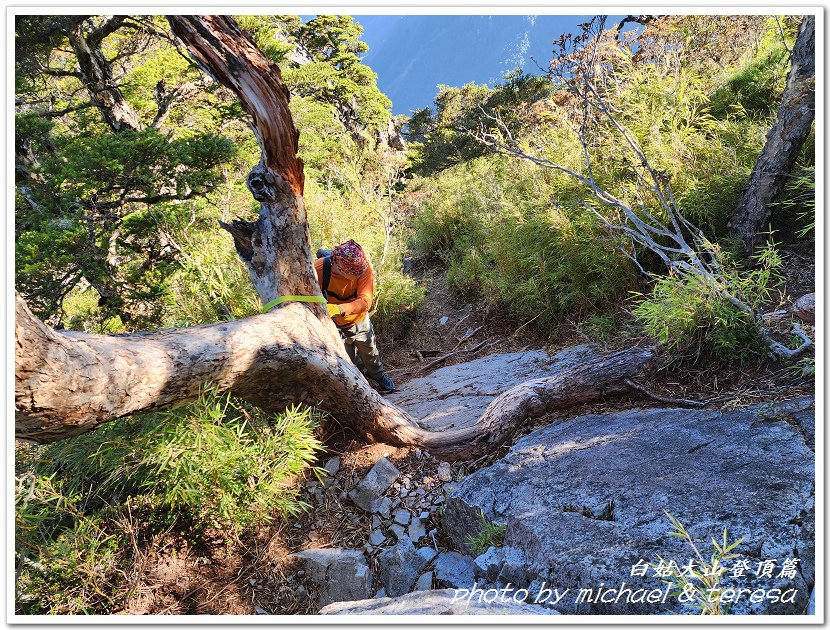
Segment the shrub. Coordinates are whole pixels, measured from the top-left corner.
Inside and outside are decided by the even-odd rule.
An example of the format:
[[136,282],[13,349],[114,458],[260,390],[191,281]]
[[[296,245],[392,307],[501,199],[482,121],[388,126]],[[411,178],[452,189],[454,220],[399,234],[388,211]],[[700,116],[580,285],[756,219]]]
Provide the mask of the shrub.
[[252,526],[303,510],[306,506],[296,499],[298,475],[314,460],[321,446],[313,433],[320,416],[310,408],[291,408],[281,414],[267,415],[231,397],[207,388],[198,400],[177,409],[116,420],[96,430],[43,447],[28,471],[19,473],[16,494],[16,556],[18,607],[23,613],[76,613],[107,612],[128,596],[127,579],[139,552],[137,539],[174,527],[199,536],[208,527],[235,535]]
[[411,277],[404,275],[400,269],[384,269],[377,280],[375,309],[377,314],[374,319],[380,332],[394,339],[399,339],[406,335],[424,301],[426,294],[426,289]]
[[434,192],[421,206],[413,223],[415,245],[423,253],[445,261],[448,267],[447,278],[450,286],[471,297],[479,297],[519,323],[534,319],[538,328],[549,331],[564,316],[574,311],[608,307],[614,296],[633,286],[636,277],[629,262],[618,252],[591,212],[578,205],[580,200],[574,185],[566,179],[526,164],[490,157],[447,169],[436,179]]
[[785,188],[781,201],[774,204],[774,210],[779,210],[774,214],[786,214],[787,223],[800,225],[795,232],[798,236],[803,238],[814,232],[816,223],[815,214],[816,194],[815,189],[815,165],[801,165],[795,169]]
[[259,313],[261,305],[245,267],[236,253],[232,239],[228,233],[217,226],[211,226],[204,229],[187,233],[182,236],[181,268],[171,280],[171,289],[166,297],[165,325],[179,327],[226,321]]
[[136,493],[151,496],[155,507],[173,510],[202,528],[212,525],[237,530],[256,522],[269,522],[275,513],[295,513],[302,507],[295,502],[291,482],[315,457],[321,446],[313,434],[319,416],[307,408],[291,408],[279,415],[269,416],[231,397],[207,388],[198,400],[179,408],[154,414],[139,415],[107,424],[95,431],[54,443],[43,452],[64,480],[64,487],[71,494],[81,493],[107,502]]
[[722,118],[733,112],[738,108],[748,114],[768,117],[774,114],[780,100],[780,91],[789,65],[787,49],[779,42],[775,42],[761,54],[733,73],[715,90],[711,97],[711,112],[717,117]]
[[107,317],[104,309],[98,306],[99,295],[93,288],[82,289],[75,287],[65,297],[62,304],[65,318],[63,324],[66,329],[98,334],[114,334],[126,332],[119,316]]
[[758,352],[762,347],[752,318],[747,314],[737,310],[728,302],[716,294],[697,277],[690,276],[670,275],[657,280],[650,297],[638,302],[632,312],[648,334],[664,347],[673,358],[695,361],[708,352],[719,358],[744,360],[751,354]]
[[[765,346],[753,317],[748,313],[738,309],[711,285],[699,277],[677,273],[659,278],[655,284],[650,297],[642,299],[637,303],[632,312],[648,334],[667,350],[674,359],[697,361],[702,355],[709,354],[720,359],[744,361],[750,356],[761,352]],[[721,261],[728,290],[756,312],[763,303],[771,298],[773,290],[782,282],[778,271],[782,263],[773,243],[769,244],[755,256],[756,269],[741,270],[725,257]]]
[[120,600],[125,582],[124,568],[129,562],[129,546],[123,532],[113,531],[111,516],[116,510],[110,509],[88,515],[84,512],[83,496],[69,493],[55,477],[29,473],[18,478],[16,497],[15,539],[16,545],[16,588],[18,612],[24,614],[90,614],[107,610]]
[[612,315],[608,314],[597,314],[595,313],[588,316],[582,327],[584,331],[592,340],[603,343],[608,342],[611,338],[616,328],[617,323]]

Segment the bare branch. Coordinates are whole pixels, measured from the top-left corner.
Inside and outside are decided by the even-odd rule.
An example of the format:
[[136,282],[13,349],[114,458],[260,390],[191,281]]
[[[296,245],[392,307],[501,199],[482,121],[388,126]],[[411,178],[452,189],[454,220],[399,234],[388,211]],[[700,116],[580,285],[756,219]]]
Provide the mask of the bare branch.
[[92,102],[87,102],[75,106],[71,106],[61,110],[41,110],[43,111],[33,110],[27,113],[33,114],[39,117],[48,118],[56,118],[72,112],[96,106]]
[[169,114],[174,103],[185,99],[197,93],[199,88],[196,83],[191,82],[185,83],[170,90],[166,89],[165,81],[161,79],[156,86],[156,100],[158,107],[156,115],[150,127],[154,129],[160,129]]

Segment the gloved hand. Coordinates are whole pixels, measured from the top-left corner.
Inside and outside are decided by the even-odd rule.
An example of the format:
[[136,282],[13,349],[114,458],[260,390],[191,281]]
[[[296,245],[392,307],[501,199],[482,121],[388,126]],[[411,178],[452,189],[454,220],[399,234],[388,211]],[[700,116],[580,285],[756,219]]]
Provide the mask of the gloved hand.
[[332,317],[338,316],[343,314],[340,309],[340,305],[328,303],[326,306],[328,314]]

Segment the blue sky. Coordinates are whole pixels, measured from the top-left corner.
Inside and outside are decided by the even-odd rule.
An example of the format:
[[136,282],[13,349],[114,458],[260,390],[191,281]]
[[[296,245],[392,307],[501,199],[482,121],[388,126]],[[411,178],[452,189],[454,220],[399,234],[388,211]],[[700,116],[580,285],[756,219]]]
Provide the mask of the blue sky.
[[576,32],[578,24],[586,21],[591,16],[563,15],[359,15],[354,17],[364,28],[363,39],[370,48],[363,61],[378,74],[378,87],[392,100],[394,113],[410,115],[412,110],[432,105],[439,84],[460,86],[470,82],[493,85],[508,71],[519,67],[528,72],[541,73],[537,66],[546,67],[551,58],[553,40],[564,32]]

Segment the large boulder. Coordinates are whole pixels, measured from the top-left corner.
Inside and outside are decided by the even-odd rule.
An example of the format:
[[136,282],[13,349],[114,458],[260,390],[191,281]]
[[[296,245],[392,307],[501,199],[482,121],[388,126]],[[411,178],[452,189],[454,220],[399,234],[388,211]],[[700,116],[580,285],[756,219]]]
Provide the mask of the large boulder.
[[[623,582],[631,588],[653,589],[664,586],[653,567],[661,557],[685,567],[694,553],[686,541],[670,536],[671,527],[666,511],[685,525],[706,558],[712,552],[711,537],[721,541],[726,527],[729,541],[744,539],[736,550],[740,558],[725,561],[724,587],[765,589],[763,601],[751,601],[749,592],[735,593],[732,613],[799,614],[806,608],[814,581],[814,459],[810,418],[813,399],[807,398],[780,404],[759,405],[725,412],[681,409],[654,409],[579,416],[542,429],[520,439],[502,460],[463,479],[448,498],[441,528],[456,547],[469,552],[468,538],[481,532],[481,516],[507,526],[503,549],[477,561],[476,575],[502,581],[506,578],[572,590],[556,607],[563,612],[597,614],[655,613],[661,611],[689,612],[672,596],[664,602],[616,601],[574,597],[581,589],[615,588]],[[765,577],[759,562],[775,560],[773,576]],[[798,558],[795,577],[783,572],[786,561]],[[521,572],[510,559],[518,557],[528,560]],[[792,591],[786,596],[768,595],[773,588]],[[738,560],[749,563],[746,572],[733,568]],[[646,562],[653,566],[640,576]]]
[[405,389],[385,396],[388,400],[399,406],[417,419],[421,425],[430,430],[443,431],[473,425],[494,398],[511,388],[528,380],[550,376],[599,357],[592,345],[583,344],[565,349],[553,355],[540,351],[494,354],[468,362],[439,369],[426,376],[408,382]]
[[319,586],[319,596],[318,603],[322,606],[335,602],[366,599],[371,594],[372,577],[363,554],[359,551],[336,548],[318,548],[298,552],[290,556],[299,560],[312,582]]
[[488,597],[467,597],[453,589],[417,591],[395,598],[386,597],[361,601],[330,604],[320,610],[320,614],[331,615],[353,614],[392,615],[466,615],[474,614],[489,615],[520,614],[518,615],[558,614],[554,611],[535,604],[514,601],[508,596],[500,595],[496,601],[487,602]]

